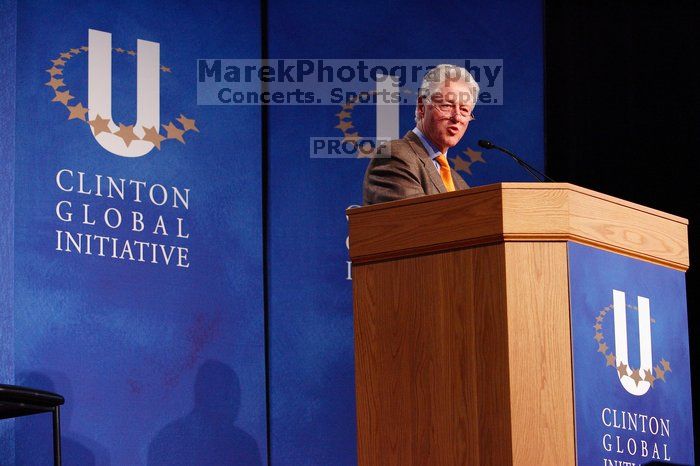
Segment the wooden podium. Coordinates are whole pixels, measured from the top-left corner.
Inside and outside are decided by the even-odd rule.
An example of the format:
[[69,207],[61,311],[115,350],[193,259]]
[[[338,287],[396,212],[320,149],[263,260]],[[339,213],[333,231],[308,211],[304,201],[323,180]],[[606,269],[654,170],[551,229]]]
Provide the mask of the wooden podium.
[[687,220],[572,185],[560,183],[504,183],[449,193],[399,201],[348,210],[353,280],[358,448],[359,465],[542,465],[563,466],[576,464],[567,246],[567,242],[576,242],[680,270],[688,269]]

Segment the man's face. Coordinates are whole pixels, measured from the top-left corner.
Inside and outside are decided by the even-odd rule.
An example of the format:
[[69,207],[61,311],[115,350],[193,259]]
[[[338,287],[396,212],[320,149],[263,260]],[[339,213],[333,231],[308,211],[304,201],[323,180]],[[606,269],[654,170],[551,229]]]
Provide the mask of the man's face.
[[428,139],[444,153],[448,149],[457,145],[464,134],[471,120],[471,114],[475,103],[471,87],[462,81],[445,81],[432,95],[430,100],[421,99],[418,106],[419,118],[419,128]]

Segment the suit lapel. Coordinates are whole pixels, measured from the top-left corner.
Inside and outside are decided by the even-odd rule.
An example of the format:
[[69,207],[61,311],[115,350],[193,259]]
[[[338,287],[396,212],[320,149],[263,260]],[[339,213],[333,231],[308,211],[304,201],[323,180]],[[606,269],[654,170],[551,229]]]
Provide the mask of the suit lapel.
[[413,131],[408,131],[404,137],[404,138],[422,163],[424,168],[428,174],[431,181],[440,194],[448,191],[447,190],[443,182],[432,161],[429,156],[427,151],[418,137]]
[[469,189],[470,187],[458,173],[453,169],[451,169],[451,171],[454,183],[457,190]]

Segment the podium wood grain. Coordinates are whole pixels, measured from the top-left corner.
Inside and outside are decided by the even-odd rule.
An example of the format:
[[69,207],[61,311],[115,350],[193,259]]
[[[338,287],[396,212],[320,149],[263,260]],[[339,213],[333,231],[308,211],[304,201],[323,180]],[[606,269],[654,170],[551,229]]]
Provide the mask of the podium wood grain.
[[[360,465],[467,464],[509,465],[508,451],[509,412],[508,383],[497,382],[508,377],[507,349],[496,341],[507,338],[506,315],[501,311],[506,297],[503,291],[504,254],[502,245],[479,249],[466,249],[453,253],[442,253],[366,265],[355,269],[356,295],[361,294],[370,299],[357,301],[355,312],[358,425]],[[499,411],[499,417],[488,418],[489,412]],[[482,357],[485,352],[491,356],[488,360]],[[463,312],[467,305],[473,312]]]
[[572,380],[568,274],[566,244],[561,242],[533,243],[518,242],[505,244],[507,271],[506,289],[507,294],[505,311],[507,315],[510,386],[511,420],[514,465],[575,465],[573,386]]
[[682,218],[566,183],[503,183],[460,191],[385,203],[347,211],[351,232],[350,239],[351,259],[356,263],[402,256],[408,253],[417,254],[503,241],[574,241],[685,271],[689,264],[687,241],[687,220]]
[[[573,465],[573,415],[565,244],[514,243],[488,246],[367,264],[355,268],[355,292],[370,299],[356,300],[355,317],[359,465]],[[522,282],[506,280],[506,269],[526,277]]]

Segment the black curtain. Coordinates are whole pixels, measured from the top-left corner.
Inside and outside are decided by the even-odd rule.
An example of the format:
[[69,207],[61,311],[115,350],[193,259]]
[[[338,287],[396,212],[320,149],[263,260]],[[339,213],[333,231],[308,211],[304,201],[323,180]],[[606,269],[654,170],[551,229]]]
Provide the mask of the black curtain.
[[[629,0],[610,2],[565,2],[545,0],[546,167],[548,175],[556,180],[569,182],[690,219],[690,268],[687,274],[691,365],[700,362],[698,351],[700,344],[695,337],[700,320],[696,312],[700,303],[700,256],[697,251],[700,247],[700,176],[695,169],[700,154],[698,50],[700,19],[692,2]],[[696,371],[692,374],[696,456],[700,452],[698,446],[700,411],[700,380]]]

